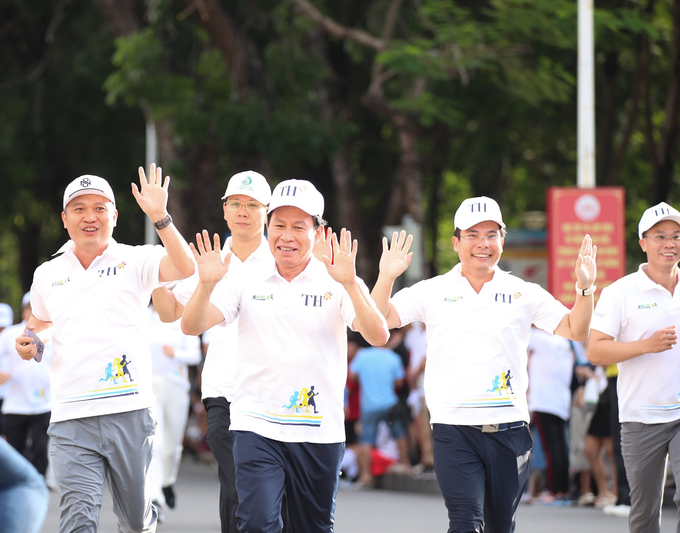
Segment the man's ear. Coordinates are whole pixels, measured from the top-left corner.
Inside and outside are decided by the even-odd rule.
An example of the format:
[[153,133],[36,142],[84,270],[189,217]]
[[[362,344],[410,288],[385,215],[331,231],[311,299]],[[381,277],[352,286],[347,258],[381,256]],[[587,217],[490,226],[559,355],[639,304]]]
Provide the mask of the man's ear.
[[460,251],[458,250],[459,246],[459,239],[454,235],[452,238],[452,242],[454,251],[456,252]]

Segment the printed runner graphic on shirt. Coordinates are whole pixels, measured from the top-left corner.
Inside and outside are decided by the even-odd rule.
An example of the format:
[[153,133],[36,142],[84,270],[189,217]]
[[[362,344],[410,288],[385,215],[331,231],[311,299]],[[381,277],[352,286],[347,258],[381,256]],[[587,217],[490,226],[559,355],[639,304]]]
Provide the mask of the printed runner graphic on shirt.
[[286,414],[267,412],[263,414],[253,412],[247,413],[251,416],[265,420],[272,423],[289,426],[299,426],[320,427],[323,417],[318,410],[315,397],[321,394],[315,390],[315,386],[311,385],[292,392],[287,401],[287,404],[283,404],[281,408],[290,412]]
[[487,398],[481,398],[465,400],[458,402],[451,402],[447,405],[454,407],[474,408],[507,407],[513,406],[517,398],[513,390],[511,381],[514,377],[509,368],[494,376],[491,382],[490,387],[484,392],[489,393]]
[[[131,395],[139,393],[139,387],[134,383],[129,367],[132,361],[127,359],[127,355],[124,354],[120,357],[115,358],[105,366],[103,370],[104,376],[100,377],[98,381],[107,384],[113,383],[113,386],[93,389],[85,391],[65,399],[63,403],[69,403],[85,401],[107,399],[115,397]],[[122,379],[122,384],[118,381]]]

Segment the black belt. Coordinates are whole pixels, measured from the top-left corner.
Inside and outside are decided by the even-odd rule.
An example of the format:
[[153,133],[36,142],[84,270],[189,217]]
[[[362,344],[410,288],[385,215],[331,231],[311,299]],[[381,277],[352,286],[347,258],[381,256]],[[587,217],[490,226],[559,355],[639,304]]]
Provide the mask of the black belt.
[[527,423],[523,421],[517,422],[503,423],[495,424],[473,425],[468,426],[478,430],[484,433],[495,433],[523,427],[527,425]]

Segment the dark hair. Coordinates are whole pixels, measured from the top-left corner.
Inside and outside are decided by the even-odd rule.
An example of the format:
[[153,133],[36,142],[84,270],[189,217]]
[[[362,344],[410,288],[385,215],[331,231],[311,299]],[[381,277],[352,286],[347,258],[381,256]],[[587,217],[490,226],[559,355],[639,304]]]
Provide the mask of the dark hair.
[[[309,215],[312,216],[313,222],[313,229],[315,230],[322,226],[325,226],[327,223],[322,217],[318,215],[313,215],[315,216]],[[274,211],[272,211],[267,214],[267,221],[268,225],[270,223],[273,212]]]

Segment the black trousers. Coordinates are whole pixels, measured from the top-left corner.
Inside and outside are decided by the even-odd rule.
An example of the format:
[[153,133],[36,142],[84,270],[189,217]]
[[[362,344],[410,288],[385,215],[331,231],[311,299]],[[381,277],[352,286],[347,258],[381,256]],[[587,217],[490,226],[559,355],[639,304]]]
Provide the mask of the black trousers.
[[497,433],[485,433],[471,426],[434,424],[433,429],[435,470],[448,512],[449,520],[448,533],[511,533],[515,531],[515,515],[522,494],[528,485],[530,459],[533,442],[529,427],[525,425]]
[[569,493],[569,461],[565,433],[565,421],[556,415],[540,412],[535,412],[533,418],[533,423],[537,429],[542,443],[546,459],[547,467],[548,489],[553,493]]
[[619,415],[617,385],[618,376],[608,378],[608,384],[607,393],[609,394],[610,406],[610,426],[613,448],[613,453],[617,476],[617,487],[618,493],[617,505],[630,505],[630,490],[623,458],[621,446],[621,425],[619,421]]
[[[220,483],[220,489],[219,510],[222,533],[234,533],[238,532],[236,513],[238,505],[238,495],[235,480],[235,471],[233,451],[233,437],[229,430],[230,424],[230,403],[223,397],[217,398],[205,398],[203,403],[207,413],[208,429],[206,436],[206,441],[218,464],[218,476]],[[284,494],[281,512],[284,525],[283,533],[288,532],[288,523],[287,502]]]
[[[47,430],[49,426],[51,412],[34,415],[6,414],[3,417],[3,431],[8,443],[27,458],[44,477],[47,469],[48,459],[48,440]],[[32,442],[29,446],[28,442],[29,437]]]

